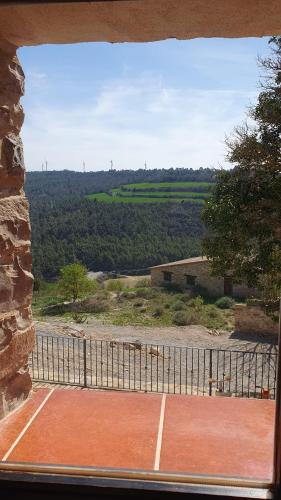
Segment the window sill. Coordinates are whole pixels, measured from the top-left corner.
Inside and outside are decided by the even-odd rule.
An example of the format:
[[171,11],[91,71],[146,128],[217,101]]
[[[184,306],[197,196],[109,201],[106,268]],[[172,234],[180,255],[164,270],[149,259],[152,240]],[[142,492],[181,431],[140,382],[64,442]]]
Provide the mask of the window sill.
[[22,498],[23,490],[28,493],[28,499],[37,498],[40,492],[40,498],[62,499],[66,495],[68,500],[80,498],[90,495],[96,499],[120,497],[157,499],[161,496],[161,500],[168,498],[172,499],[184,494],[186,498],[210,499],[221,498],[250,498],[269,499],[274,498],[270,484],[258,482],[228,478],[219,478],[199,476],[192,476],[160,473],[152,474],[145,471],[122,471],[106,469],[80,468],[23,464],[1,463],[0,468],[0,485],[2,494],[12,494],[13,499]]

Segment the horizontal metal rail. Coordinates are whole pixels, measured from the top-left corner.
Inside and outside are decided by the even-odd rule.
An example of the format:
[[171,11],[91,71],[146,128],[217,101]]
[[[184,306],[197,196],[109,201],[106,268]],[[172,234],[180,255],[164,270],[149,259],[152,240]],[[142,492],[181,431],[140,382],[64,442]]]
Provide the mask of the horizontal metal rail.
[[123,342],[75,338],[63,336],[37,334],[36,344],[30,358],[30,367],[33,380],[43,382],[103,389],[197,395],[218,395],[275,399],[277,375],[277,353],[269,351],[263,352],[239,350],[210,349],[172,345],[144,344],[137,342]]

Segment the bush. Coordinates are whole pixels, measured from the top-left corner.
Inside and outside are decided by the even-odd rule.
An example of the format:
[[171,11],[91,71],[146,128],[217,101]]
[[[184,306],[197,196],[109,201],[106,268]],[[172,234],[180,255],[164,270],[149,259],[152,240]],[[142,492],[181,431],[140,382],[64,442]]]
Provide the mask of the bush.
[[121,298],[128,299],[133,299],[137,297],[137,293],[133,291],[125,290],[123,291],[119,294],[120,299]]
[[109,305],[107,300],[105,298],[101,297],[91,297],[87,299],[86,299],[79,304],[79,306],[77,303],[77,312],[96,313],[100,313],[105,312],[109,309]]
[[135,285],[135,288],[146,288],[151,286],[151,280],[148,278],[144,278],[142,279],[137,281]]
[[174,314],[174,315],[172,320],[175,325],[180,326],[185,326],[194,324],[198,324],[198,318],[196,314],[195,314],[191,311],[179,311]]
[[115,292],[119,292],[123,290],[124,289],[124,285],[121,281],[116,279],[117,280],[109,280],[106,284],[106,289],[109,291]]
[[143,301],[139,300],[138,300],[133,304],[135,308],[136,307],[142,307],[143,305]]
[[186,292],[183,294],[182,295],[180,299],[182,302],[187,303],[191,300],[191,292]]
[[172,304],[171,309],[175,311],[182,311],[185,307],[182,301],[179,300],[177,301],[176,302]]
[[162,316],[164,312],[164,309],[163,308],[159,306],[160,307],[156,307],[152,314],[154,316],[152,317],[158,318]]
[[226,296],[219,298],[215,303],[216,306],[221,309],[229,309],[233,308],[235,304],[235,300],[230,297]]
[[79,313],[73,313],[72,315],[72,319],[78,324],[82,324],[86,322],[87,318],[87,316]]
[[189,307],[193,307],[196,311],[200,311],[204,305],[204,301],[202,297],[201,296],[197,296],[189,301],[188,304]]
[[138,288],[135,293],[136,293],[136,296],[141,298],[148,299],[152,299],[156,297],[157,293],[154,288],[148,287],[146,288]]
[[210,306],[207,311],[207,316],[211,319],[218,319],[219,315],[220,314],[222,314],[214,307]]
[[175,313],[172,320],[175,325],[180,326],[185,326],[189,324],[189,317],[186,311],[179,311]]

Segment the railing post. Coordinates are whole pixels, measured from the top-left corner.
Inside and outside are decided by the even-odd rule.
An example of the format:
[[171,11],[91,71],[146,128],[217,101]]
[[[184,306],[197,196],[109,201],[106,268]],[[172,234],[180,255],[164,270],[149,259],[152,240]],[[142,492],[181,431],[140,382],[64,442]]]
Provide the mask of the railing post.
[[83,356],[84,364],[83,362],[84,370],[84,386],[86,389],[87,385],[87,341],[84,337],[83,342]]
[[210,349],[209,352],[209,396],[212,396],[212,375],[212,359],[213,349]]

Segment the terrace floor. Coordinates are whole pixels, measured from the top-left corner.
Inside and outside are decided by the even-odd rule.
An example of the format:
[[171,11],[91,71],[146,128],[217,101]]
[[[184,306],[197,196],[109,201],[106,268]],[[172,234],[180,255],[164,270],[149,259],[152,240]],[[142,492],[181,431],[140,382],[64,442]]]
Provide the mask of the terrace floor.
[[21,462],[103,467],[198,474],[219,475],[270,481],[272,476],[273,435],[274,417],[274,401],[267,400],[152,394],[107,391],[51,389],[42,388],[35,390],[29,400],[20,408],[0,423],[0,460],[8,462]]

